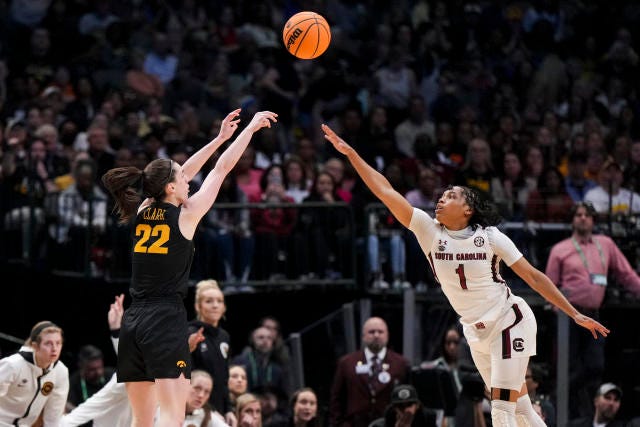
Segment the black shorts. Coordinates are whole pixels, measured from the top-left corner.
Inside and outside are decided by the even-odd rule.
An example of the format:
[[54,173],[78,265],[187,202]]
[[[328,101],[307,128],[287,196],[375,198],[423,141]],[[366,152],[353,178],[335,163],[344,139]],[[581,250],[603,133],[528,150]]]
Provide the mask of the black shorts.
[[181,299],[177,298],[170,300],[165,299],[138,301],[134,302],[124,313],[119,337],[117,367],[117,376],[118,382],[129,382],[152,381],[163,378],[176,378],[183,374],[186,378],[190,378],[191,366],[191,358],[188,345],[188,328],[186,310]]

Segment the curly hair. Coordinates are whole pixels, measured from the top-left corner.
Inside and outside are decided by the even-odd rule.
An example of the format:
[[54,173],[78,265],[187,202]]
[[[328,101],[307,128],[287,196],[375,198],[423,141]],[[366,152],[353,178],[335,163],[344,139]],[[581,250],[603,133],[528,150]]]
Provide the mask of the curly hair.
[[495,226],[501,223],[503,219],[493,204],[478,192],[471,188],[464,186],[459,186],[462,190],[462,194],[466,202],[473,212],[469,220],[469,225],[475,228],[478,226],[482,227]]

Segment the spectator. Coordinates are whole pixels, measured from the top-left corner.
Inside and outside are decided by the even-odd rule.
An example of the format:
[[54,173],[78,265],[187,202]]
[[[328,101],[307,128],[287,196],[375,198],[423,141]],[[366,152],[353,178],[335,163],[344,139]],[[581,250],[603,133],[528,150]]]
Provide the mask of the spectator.
[[78,161],[74,166],[74,182],[58,196],[55,215],[56,223],[52,228],[56,242],[63,248],[64,256],[58,260],[58,266],[62,268],[66,267],[74,271],[84,271],[86,257],[97,247],[105,245],[105,231],[107,223],[107,196],[96,184],[96,165],[91,159]]
[[368,427],[437,427],[435,411],[425,408],[419,400],[416,389],[410,385],[399,385],[393,388],[390,405],[385,410],[384,416],[373,421]]
[[413,95],[410,99],[408,113],[408,117],[399,123],[394,131],[396,144],[400,152],[409,157],[415,157],[414,147],[416,136],[420,134],[426,134],[433,140],[435,137],[435,126],[429,121],[424,99],[421,95]]
[[570,209],[573,204],[572,198],[568,195],[563,184],[563,178],[559,171],[554,167],[547,167],[540,176],[536,189],[531,192],[527,201],[526,216],[529,221],[560,223],[566,221],[566,214]]
[[289,409],[290,413],[289,418],[284,420],[281,424],[273,427],[320,427],[323,425],[318,413],[318,400],[316,394],[311,388],[306,387],[296,390],[293,394],[290,400],[290,405]]
[[244,366],[247,375],[248,389],[251,393],[259,387],[269,386],[279,390],[282,393],[286,394],[288,389],[286,374],[282,365],[274,359],[273,351],[274,339],[273,333],[265,327],[261,326],[253,330],[250,336],[250,351],[241,354],[237,356],[232,360],[232,364]]
[[619,164],[610,158],[602,166],[598,178],[598,185],[587,192],[584,197],[584,201],[591,203],[600,217],[603,218],[614,216],[626,216],[630,214],[640,212],[640,194],[633,192],[626,188],[622,187],[623,179],[623,170]]
[[[334,206],[339,203],[343,203],[337,193],[336,184],[331,174],[326,171],[321,171],[316,175],[309,195],[305,198],[300,210],[296,240],[296,262],[302,275],[308,278],[316,277],[331,280],[349,277],[350,253],[351,247],[349,243],[352,236],[352,226],[349,216],[349,212],[345,206]],[[304,203],[319,203],[325,206],[304,207]]]
[[[596,212],[593,206],[587,202],[578,202],[571,208],[572,226],[572,236],[558,243],[552,247],[547,261],[546,274],[567,295],[567,299],[579,310],[597,319],[601,316],[599,310],[603,302],[607,288],[614,285],[607,282],[612,277],[621,285],[640,297],[640,279],[616,244],[610,237],[599,234],[593,234]],[[578,411],[588,408],[588,403],[595,392],[595,388],[601,379],[605,368],[605,341],[600,339],[595,340],[583,332],[578,325],[572,324],[570,332],[570,397],[571,416],[584,415]]]
[[229,379],[228,381],[229,397],[230,406],[233,410],[235,415],[236,411],[236,401],[238,397],[246,393],[248,386],[246,369],[241,365],[231,365],[229,369]]
[[104,367],[104,355],[100,349],[92,345],[85,345],[79,349],[77,360],[78,368],[70,377],[69,382],[69,393],[66,406],[66,412],[70,411],[85,401],[99,390],[106,384],[107,378],[111,377],[115,371],[112,367]]
[[184,427],[194,426],[209,427],[230,427],[226,423],[222,415],[208,404],[214,388],[214,382],[212,377],[205,371],[196,369],[191,374],[191,385],[186,405],[186,409],[185,420],[183,424]]
[[525,378],[526,385],[529,396],[535,409],[536,405],[540,411],[539,415],[547,425],[549,427],[555,427],[556,421],[556,412],[554,404],[548,396],[542,393],[540,389],[545,385],[545,380],[547,376],[546,370],[540,365],[530,361]]
[[35,324],[32,329],[29,337],[18,353],[0,359],[0,423],[6,425],[31,426],[41,414],[45,426],[57,426],[63,414],[69,390],[69,376],[67,367],[59,360],[63,345],[63,333],[61,328],[49,321],[42,321]]
[[597,185],[595,182],[585,177],[586,167],[586,155],[580,151],[573,151],[568,155],[567,170],[567,174],[565,178],[565,187],[567,192],[574,202],[578,202],[583,200],[586,193]]
[[406,358],[387,347],[389,336],[386,322],[380,317],[370,317],[364,324],[362,328],[362,349],[343,356],[339,359],[331,388],[330,401],[330,425],[337,427],[366,427],[373,421],[383,415],[386,408],[391,403],[392,389],[398,384],[407,383],[410,366]]
[[[222,208],[214,206],[208,211],[203,219],[200,232],[196,238],[196,245],[203,251],[201,267],[196,266],[196,271],[201,270],[200,275],[205,277],[213,273],[213,277],[218,277],[231,285],[237,282],[246,284],[251,271],[255,241],[252,233],[250,213],[249,209],[240,207],[230,208]],[[221,186],[217,201],[221,203],[246,204],[248,200],[245,194],[238,185],[233,171],[226,177]]]
[[262,418],[260,400],[254,395],[249,393],[245,393],[237,397],[236,404],[236,417],[238,420],[238,427],[262,427]]
[[611,427],[623,427],[624,423],[620,420],[615,419],[620,408],[622,395],[622,390],[616,385],[612,383],[603,383],[598,389],[593,400],[593,406],[594,412],[593,416],[588,416],[571,420],[568,427],[590,427],[594,426]]
[[291,204],[292,208],[286,208],[281,206],[252,208],[250,212],[251,221],[256,238],[256,252],[262,255],[254,262],[254,274],[256,278],[261,279],[277,280],[286,275],[287,271],[284,264],[288,256],[291,239],[291,233],[296,223],[297,217],[297,211],[293,208],[294,202],[292,198],[286,195],[285,189],[286,185],[284,174],[281,165],[274,164],[266,170],[260,179],[260,194],[249,197],[249,203],[260,203]]

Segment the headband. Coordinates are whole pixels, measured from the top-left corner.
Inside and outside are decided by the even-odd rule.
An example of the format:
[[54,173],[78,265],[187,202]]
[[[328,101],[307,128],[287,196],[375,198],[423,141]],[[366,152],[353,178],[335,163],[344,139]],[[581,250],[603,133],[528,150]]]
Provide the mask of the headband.
[[31,332],[30,339],[33,342],[37,341],[38,336],[41,334],[44,329],[51,327],[59,328],[57,325],[51,322],[44,322],[38,326]]

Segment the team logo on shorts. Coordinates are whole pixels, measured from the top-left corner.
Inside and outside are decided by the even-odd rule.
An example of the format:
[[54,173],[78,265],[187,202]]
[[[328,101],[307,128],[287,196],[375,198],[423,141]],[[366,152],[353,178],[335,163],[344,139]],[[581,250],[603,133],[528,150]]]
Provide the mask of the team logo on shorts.
[[483,246],[485,242],[483,237],[477,237],[474,239],[474,243],[476,247],[481,247]]
[[521,338],[515,338],[513,341],[513,347],[514,351],[519,352],[525,351],[524,350],[524,340]]
[[180,368],[185,368],[187,365],[185,361],[181,360],[180,359],[177,363],[177,367]]
[[228,357],[228,353],[229,347],[228,343],[224,342],[220,343],[220,350],[222,354],[225,359]]
[[42,387],[41,389],[41,393],[45,396],[47,396],[50,394],[54,387],[54,384],[51,382],[45,382]]

